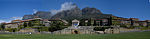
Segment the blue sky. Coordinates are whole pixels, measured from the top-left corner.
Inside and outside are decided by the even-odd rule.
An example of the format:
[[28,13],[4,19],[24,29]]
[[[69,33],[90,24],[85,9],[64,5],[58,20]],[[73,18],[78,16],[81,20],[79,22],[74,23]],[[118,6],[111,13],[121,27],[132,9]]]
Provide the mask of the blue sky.
[[31,14],[33,13],[33,9],[35,9],[41,11],[49,11],[55,9],[57,10],[61,8],[61,4],[65,3],[66,2],[71,2],[77,4],[80,9],[81,7],[81,9],[85,7],[92,7],[96,8],[100,10],[104,13],[107,14],[112,14],[116,16],[128,18],[132,17],[133,18],[139,18],[141,20],[150,20],[150,4],[149,0],[0,0],[0,22],[8,22],[8,21],[16,19],[20,19],[23,15]]

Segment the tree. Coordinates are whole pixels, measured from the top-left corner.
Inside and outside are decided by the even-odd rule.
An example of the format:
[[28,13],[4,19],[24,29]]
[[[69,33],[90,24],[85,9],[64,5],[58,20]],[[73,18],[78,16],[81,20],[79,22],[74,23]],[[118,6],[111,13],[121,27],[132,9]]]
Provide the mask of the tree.
[[50,24],[52,25],[48,28],[48,31],[53,32],[59,30],[66,28],[67,27],[62,27],[65,25],[60,21],[54,21]]
[[92,27],[94,24],[94,20],[95,19],[91,18],[91,23],[90,21]]
[[10,29],[5,29],[10,32],[14,32],[18,31],[17,28],[8,28]]
[[120,25],[120,27],[127,28],[127,25]]
[[28,26],[31,27],[33,26],[32,22],[30,21],[29,20]]
[[0,25],[1,30],[4,30],[5,28],[4,24],[5,25],[6,24],[2,23]]
[[28,26],[28,25],[25,21],[23,25],[24,27],[24,28]]
[[41,26],[40,21],[41,20],[37,19],[33,21],[33,25],[36,26]]
[[51,32],[53,32],[57,30],[57,27],[53,26],[52,26],[47,29]]
[[50,27],[37,27],[38,31],[49,31],[48,28]]

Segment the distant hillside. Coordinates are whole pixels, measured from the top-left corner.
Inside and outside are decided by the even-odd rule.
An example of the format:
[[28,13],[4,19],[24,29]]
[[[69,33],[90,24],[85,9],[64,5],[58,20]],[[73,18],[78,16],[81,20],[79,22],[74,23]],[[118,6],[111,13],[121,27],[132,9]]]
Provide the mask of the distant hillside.
[[108,18],[113,15],[109,14],[101,14],[103,13],[99,10],[95,8],[91,8],[87,7],[85,9],[84,7],[81,11],[79,8],[75,8],[73,9],[60,12],[53,16],[52,15],[52,19],[59,18],[67,20],[80,19],[87,19],[94,18],[99,19],[104,18]]
[[87,8],[83,8],[82,11],[82,18],[87,19],[94,18],[99,19],[104,18],[108,18],[112,15],[110,14],[104,14],[99,10],[95,8],[85,7]]
[[99,19],[104,18],[108,18],[113,15],[109,14],[104,14],[99,10],[95,8],[91,8],[89,7],[83,8],[81,11],[80,8],[78,8],[75,4],[72,5],[75,7],[67,10],[60,11],[53,15],[52,14],[51,12],[39,11],[32,15],[26,15],[23,17],[24,21],[26,19],[31,19],[35,17],[38,17],[44,19],[54,19],[58,18],[66,20],[80,19],[88,19],[92,18]]
[[51,13],[51,12],[39,11],[37,12],[33,15],[43,19],[51,19],[52,14]]
[[77,7],[70,10],[68,10],[62,11],[57,13],[56,15],[52,16],[52,19],[59,18],[67,20],[70,19],[76,19],[82,17],[82,11]]
[[23,18],[23,20],[29,19],[33,19],[34,17],[34,15],[24,15]]
[[52,17],[51,12],[41,11],[36,12],[35,14],[31,15],[25,15],[23,16],[23,20],[30,19],[34,19],[32,18],[38,17],[44,19],[51,19],[51,15]]

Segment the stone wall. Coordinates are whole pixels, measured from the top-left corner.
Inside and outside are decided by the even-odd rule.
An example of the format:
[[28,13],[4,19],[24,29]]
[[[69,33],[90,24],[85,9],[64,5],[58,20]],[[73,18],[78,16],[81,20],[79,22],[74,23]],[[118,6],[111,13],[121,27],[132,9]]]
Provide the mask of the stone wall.
[[[93,28],[95,27],[89,26],[80,26],[76,27],[73,26],[66,28],[62,30],[54,31],[54,34],[92,34],[93,32]],[[75,32],[76,31],[78,32]]]
[[[92,30],[95,28],[93,27],[102,27],[100,26],[79,26],[77,27],[71,26],[62,30],[54,31],[53,34],[104,34],[104,32],[108,34],[112,33],[110,34],[115,33],[119,33],[119,28],[110,29],[112,28],[107,29],[102,33]],[[78,32],[75,32],[76,31]]]

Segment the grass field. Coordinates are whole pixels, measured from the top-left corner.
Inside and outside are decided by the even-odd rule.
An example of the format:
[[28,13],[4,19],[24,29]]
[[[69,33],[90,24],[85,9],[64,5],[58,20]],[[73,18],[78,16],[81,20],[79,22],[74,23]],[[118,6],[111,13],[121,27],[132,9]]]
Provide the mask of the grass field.
[[0,39],[150,39],[150,31],[148,32],[131,32],[127,33],[115,34],[92,34],[94,35],[90,34],[74,34],[62,35],[58,35],[54,34],[56,35],[48,34],[30,34],[32,35],[26,34],[0,34]]

